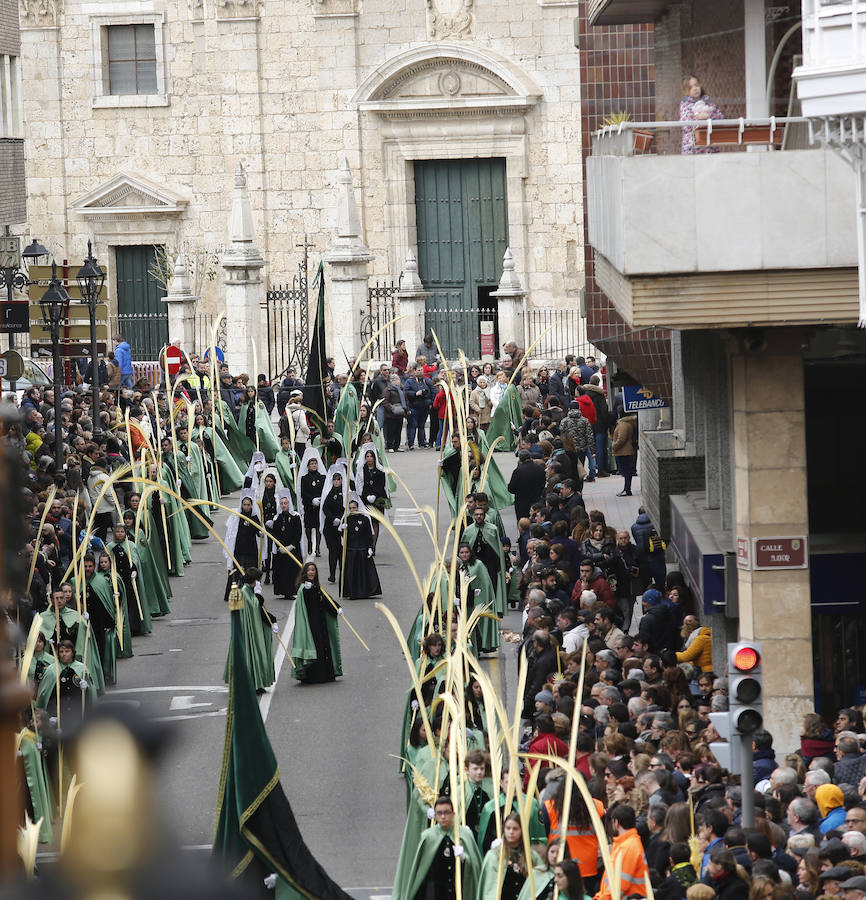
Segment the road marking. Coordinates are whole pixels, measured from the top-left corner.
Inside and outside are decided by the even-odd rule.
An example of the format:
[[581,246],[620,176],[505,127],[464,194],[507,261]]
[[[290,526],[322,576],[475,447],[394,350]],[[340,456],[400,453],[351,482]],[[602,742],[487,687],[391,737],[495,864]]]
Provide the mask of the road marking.
[[193,703],[194,695],[180,695],[172,698],[169,707],[170,711],[177,710],[188,710],[198,708],[210,707],[214,704],[208,702],[200,703]]
[[423,527],[423,523],[421,520],[421,512],[414,508],[396,508],[394,511],[393,526],[416,527]]
[[215,686],[162,686],[140,687],[121,689],[112,689],[106,693],[111,695],[137,693],[166,692],[186,692],[191,691],[194,693],[228,693],[228,686],[224,685],[217,685]]
[[284,648],[289,638],[289,632],[290,628],[293,624],[293,617],[290,613],[287,618],[281,637],[280,643],[276,653],[274,662],[275,676],[274,683],[271,688],[267,689],[260,699],[260,712],[263,723],[266,723],[272,698],[277,688],[280,672],[286,657],[286,652]]
[[227,708],[223,708],[215,711],[192,713],[188,715],[181,715],[156,717],[151,721],[160,722],[171,722],[212,717],[225,717],[227,714]]

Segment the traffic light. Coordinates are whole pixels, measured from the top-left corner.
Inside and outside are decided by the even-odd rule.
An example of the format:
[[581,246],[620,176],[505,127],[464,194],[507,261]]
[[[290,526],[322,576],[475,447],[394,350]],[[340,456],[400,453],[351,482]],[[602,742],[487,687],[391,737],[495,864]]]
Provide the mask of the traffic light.
[[732,773],[742,774],[741,747],[741,736],[732,726],[732,714],[728,712],[709,713],[709,718],[719,736],[723,740],[710,742],[709,747],[720,766]]
[[749,641],[741,641],[728,645],[729,707],[733,728],[740,734],[751,735],[763,727],[763,697],[761,668],[762,656],[760,643]]

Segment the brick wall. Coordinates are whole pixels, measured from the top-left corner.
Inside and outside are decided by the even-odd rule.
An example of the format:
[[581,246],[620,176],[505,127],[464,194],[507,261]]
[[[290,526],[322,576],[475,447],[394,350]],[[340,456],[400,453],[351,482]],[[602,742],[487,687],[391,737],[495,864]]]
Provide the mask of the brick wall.
[[703,456],[686,456],[680,448],[682,440],[675,431],[647,431],[640,434],[640,469],[642,502],[649,516],[661,536],[667,540],[670,536],[670,496],[705,489],[705,460]]
[[23,139],[0,138],[0,226],[22,224],[26,221],[26,205],[24,152]]
[[[655,65],[652,25],[627,25],[612,27],[594,27],[587,22],[587,0],[582,0],[579,7],[580,72],[582,148],[585,186],[585,161],[591,150],[593,132],[599,128],[607,115],[623,110],[628,111],[634,121],[655,119]],[[588,331],[589,339],[622,368],[666,398],[671,398],[670,334],[667,330],[654,327],[635,331],[623,321],[610,301],[595,283],[593,251],[588,242],[584,242]],[[586,214],[586,197],[584,192],[584,235],[587,229]]]
[[0,0],[0,55],[9,55],[16,56],[20,55],[20,36],[18,24],[18,0]]

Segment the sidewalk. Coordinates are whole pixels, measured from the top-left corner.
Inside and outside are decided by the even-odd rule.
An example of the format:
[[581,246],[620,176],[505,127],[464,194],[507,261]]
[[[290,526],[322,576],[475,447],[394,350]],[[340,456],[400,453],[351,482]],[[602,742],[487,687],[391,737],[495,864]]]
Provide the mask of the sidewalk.
[[641,479],[636,475],[632,482],[632,497],[619,497],[615,496],[623,489],[623,478],[615,475],[605,478],[598,478],[593,482],[584,484],[582,494],[586,511],[597,509],[604,513],[607,524],[619,530],[629,530],[637,517],[639,508],[642,504],[641,493]]

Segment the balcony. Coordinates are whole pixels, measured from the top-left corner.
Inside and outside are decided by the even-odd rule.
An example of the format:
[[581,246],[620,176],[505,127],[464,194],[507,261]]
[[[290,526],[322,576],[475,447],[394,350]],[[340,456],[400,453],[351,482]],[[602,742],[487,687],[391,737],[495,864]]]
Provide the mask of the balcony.
[[749,148],[767,152],[723,152],[691,155],[662,155],[634,152],[643,146],[632,132],[648,132],[656,138],[651,147],[659,146],[666,132],[678,148],[681,123],[628,123],[599,133],[587,162],[588,238],[596,253],[596,281],[632,327],[659,325],[675,329],[744,327],[760,325],[843,323],[857,322],[858,290],[855,200],[850,168],[832,151],[821,149],[771,150],[775,146],[791,146],[797,128],[805,135],[803,119],[740,121],[718,120],[696,132],[696,144],[735,141],[733,151],[756,139],[764,146]]
[[812,117],[861,116],[866,113],[866,3],[859,0],[804,0],[802,10],[803,32],[803,62],[793,73],[803,114]]

